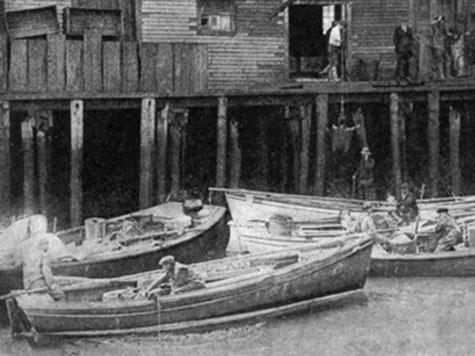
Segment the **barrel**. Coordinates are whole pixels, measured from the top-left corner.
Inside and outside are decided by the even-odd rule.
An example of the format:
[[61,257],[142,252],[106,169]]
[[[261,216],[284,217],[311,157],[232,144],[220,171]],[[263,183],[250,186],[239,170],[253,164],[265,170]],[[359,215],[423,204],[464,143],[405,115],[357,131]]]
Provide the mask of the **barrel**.
[[105,235],[105,219],[96,217],[92,217],[85,220],[85,234],[86,240],[93,240],[103,238]]
[[291,216],[279,214],[275,214],[270,217],[268,225],[268,230],[270,234],[282,236],[290,236],[292,232],[293,224],[293,220]]

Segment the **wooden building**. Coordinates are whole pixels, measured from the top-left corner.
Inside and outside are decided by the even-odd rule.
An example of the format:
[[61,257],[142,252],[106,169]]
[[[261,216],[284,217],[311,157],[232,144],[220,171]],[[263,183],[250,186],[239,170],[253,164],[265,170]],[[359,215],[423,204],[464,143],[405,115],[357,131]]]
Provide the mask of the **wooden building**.
[[[92,154],[86,145],[94,134],[88,122],[104,117],[111,111],[137,123],[137,185],[138,205],[144,207],[178,194],[183,187],[185,144],[193,134],[189,127],[198,127],[200,117],[213,115],[215,134],[211,152],[214,181],[208,183],[219,186],[240,186],[241,166],[248,165],[239,140],[239,122],[244,113],[260,123],[254,141],[262,144],[256,159],[267,182],[271,170],[285,172],[274,188],[326,195],[329,155],[327,130],[344,112],[354,114],[361,105],[371,117],[371,107],[379,107],[378,120],[384,121],[391,147],[393,187],[408,177],[405,160],[405,127],[410,125],[411,115],[402,109],[408,103],[425,109],[430,194],[439,195],[439,156],[440,116],[450,108],[450,161],[454,164],[451,185],[453,193],[460,193],[460,114],[465,120],[470,117],[468,108],[475,94],[475,81],[468,78],[443,82],[432,82],[430,74],[430,20],[443,14],[448,21],[461,21],[468,32],[475,26],[475,4],[467,0],[62,0],[1,0],[0,5],[0,93],[2,124],[0,139],[0,190],[6,210],[11,206],[10,197],[20,197],[22,212],[46,211],[51,202],[52,150],[68,152],[69,161],[59,175],[67,168],[70,220],[71,225],[80,224],[83,216],[84,181],[89,168],[83,158]],[[401,86],[393,81],[395,63],[393,31],[402,22],[408,22],[414,29],[417,41],[417,85]],[[326,61],[326,31],[333,20],[345,20],[347,37],[345,59],[346,81],[331,84],[318,76]],[[274,155],[268,137],[284,126],[292,139],[276,147],[282,151]],[[53,131],[67,138],[64,148],[54,142]]]

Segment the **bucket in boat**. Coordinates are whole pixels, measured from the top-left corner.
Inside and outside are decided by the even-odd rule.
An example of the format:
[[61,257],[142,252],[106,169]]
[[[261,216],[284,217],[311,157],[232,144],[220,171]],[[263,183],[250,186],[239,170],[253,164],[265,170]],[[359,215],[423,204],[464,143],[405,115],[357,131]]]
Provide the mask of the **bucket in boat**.
[[270,217],[268,225],[268,230],[270,234],[278,235],[283,236],[290,236],[292,231],[293,223],[293,218],[287,215],[275,214]]
[[93,240],[103,238],[105,235],[105,219],[96,217],[92,217],[85,220],[85,234],[86,240]]

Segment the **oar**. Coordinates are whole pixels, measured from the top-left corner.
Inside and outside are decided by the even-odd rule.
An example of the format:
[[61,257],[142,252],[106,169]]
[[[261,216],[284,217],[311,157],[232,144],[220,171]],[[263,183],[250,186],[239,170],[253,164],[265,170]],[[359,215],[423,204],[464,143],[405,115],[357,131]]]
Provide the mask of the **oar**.
[[0,301],[17,297],[22,295],[29,294],[33,294],[46,292],[49,290],[48,287],[41,287],[43,288],[39,288],[27,290],[23,290],[11,292],[5,295],[1,296],[0,297]]

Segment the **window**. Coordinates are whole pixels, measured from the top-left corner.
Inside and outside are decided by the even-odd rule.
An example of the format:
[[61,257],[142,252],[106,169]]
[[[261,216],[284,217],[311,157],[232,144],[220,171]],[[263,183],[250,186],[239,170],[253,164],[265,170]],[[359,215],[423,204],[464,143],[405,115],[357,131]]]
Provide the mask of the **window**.
[[198,0],[198,18],[199,20],[198,33],[207,35],[211,34],[216,35],[232,35],[235,31],[235,0]]

